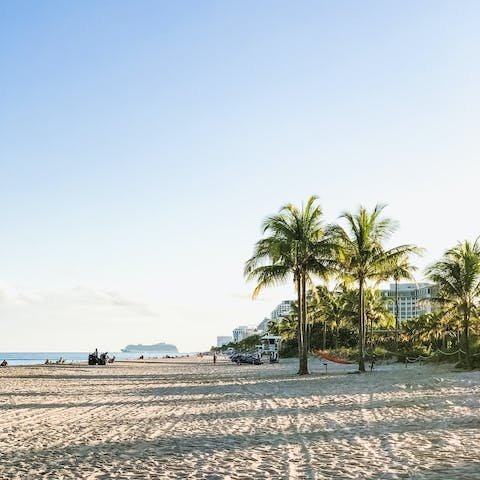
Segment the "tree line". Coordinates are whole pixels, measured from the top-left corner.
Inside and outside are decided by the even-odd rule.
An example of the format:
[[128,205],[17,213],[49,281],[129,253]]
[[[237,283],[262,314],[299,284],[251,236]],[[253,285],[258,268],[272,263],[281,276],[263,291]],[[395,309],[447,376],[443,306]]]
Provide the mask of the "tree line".
[[[384,334],[398,347],[399,342],[423,342],[436,332],[436,341],[456,346],[461,350],[464,367],[473,368],[471,334],[476,332],[480,309],[480,247],[478,242],[465,241],[447,250],[442,258],[426,269],[426,277],[436,285],[431,300],[433,307],[432,314],[399,325],[398,282],[403,279],[412,279],[416,268],[412,263],[412,256],[422,254],[424,250],[410,243],[389,248],[385,246],[398,227],[397,222],[383,215],[385,205],[378,204],[370,211],[361,206],[356,213],[343,212],[335,224],[326,224],[317,197],[312,196],[301,209],[289,204],[282,207],[279,212],[266,218],[262,224],[263,236],[255,245],[253,255],[245,263],[244,273],[247,279],[256,281],[253,299],[265,288],[292,280],[296,295],[295,310],[275,326],[269,326],[286,338],[297,343],[300,375],[308,374],[308,358],[313,333],[316,340],[323,337],[323,348],[328,341],[336,347],[349,346],[352,338],[351,319],[355,318],[359,371],[365,372],[367,337],[373,346],[374,330],[384,330]],[[385,301],[376,288],[379,283],[390,280],[395,282],[394,315],[389,314]],[[423,323],[422,335],[414,329]]]

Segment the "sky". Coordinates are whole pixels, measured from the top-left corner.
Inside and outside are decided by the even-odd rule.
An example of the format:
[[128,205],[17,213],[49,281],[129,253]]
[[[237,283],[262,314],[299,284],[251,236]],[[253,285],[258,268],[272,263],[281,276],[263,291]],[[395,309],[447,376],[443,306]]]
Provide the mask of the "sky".
[[254,302],[250,297],[255,285],[244,280],[243,267],[261,236],[261,222],[287,202],[301,205],[312,194],[318,195],[326,223],[336,221],[341,212],[386,203],[385,214],[400,223],[391,243],[413,243],[427,250],[416,262],[420,269],[438,259],[446,249],[480,234],[478,210],[480,86],[480,3],[476,1],[248,1],[81,1],[0,1],[0,296],[1,351],[115,351],[130,343],[172,342],[183,352],[204,350],[215,344],[217,335],[229,335],[236,325],[257,324],[282,300],[295,297],[292,283],[264,291]]

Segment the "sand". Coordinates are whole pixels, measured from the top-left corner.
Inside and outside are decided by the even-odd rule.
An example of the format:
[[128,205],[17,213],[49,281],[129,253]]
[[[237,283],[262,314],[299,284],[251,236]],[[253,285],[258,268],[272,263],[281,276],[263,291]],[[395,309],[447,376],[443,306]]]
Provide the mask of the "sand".
[[311,363],[313,374],[307,377],[296,377],[296,360],[283,360],[278,365],[238,366],[222,359],[214,366],[209,358],[159,362],[119,363],[103,367],[69,366],[6,367],[0,370],[0,479],[7,479],[395,479],[480,479],[480,372],[456,372],[452,366],[396,365],[379,366],[374,372],[361,375],[347,374],[355,367],[330,364],[325,376],[323,362],[315,358]]

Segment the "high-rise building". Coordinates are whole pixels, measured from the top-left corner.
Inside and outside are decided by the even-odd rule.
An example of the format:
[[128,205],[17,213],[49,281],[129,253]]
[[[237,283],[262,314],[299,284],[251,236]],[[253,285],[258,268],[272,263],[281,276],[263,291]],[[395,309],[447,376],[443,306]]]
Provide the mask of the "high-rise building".
[[[435,285],[428,283],[398,283],[398,304],[399,308],[398,317],[400,321],[406,320],[413,317],[430,312],[432,308],[429,300],[432,296]],[[387,290],[382,290],[382,294],[386,297],[391,298],[393,301],[388,303],[388,308],[391,313],[395,315],[395,284],[390,284],[390,288]]]
[[257,334],[264,333],[267,328],[268,322],[277,320],[286,315],[290,313],[295,302],[290,300],[285,300],[275,307],[275,308],[271,313],[270,319],[269,317],[264,318],[257,326],[239,326],[233,330],[233,341],[237,342],[252,335]]
[[291,300],[283,300],[271,313],[271,320],[275,320],[279,318],[289,314],[292,310],[292,308],[295,302]]
[[240,327],[236,327],[233,331],[233,340],[236,342],[240,341],[244,339],[257,333],[257,330],[255,326],[238,326]]

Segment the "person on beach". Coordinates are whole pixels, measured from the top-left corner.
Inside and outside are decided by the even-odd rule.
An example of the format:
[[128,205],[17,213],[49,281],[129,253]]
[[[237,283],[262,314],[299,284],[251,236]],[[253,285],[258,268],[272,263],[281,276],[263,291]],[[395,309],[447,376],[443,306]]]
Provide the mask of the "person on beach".
[[4,359],[0,364],[1,368],[2,367],[8,366],[8,362]]
[[216,364],[217,358],[216,354],[214,352],[213,357],[213,363]]

